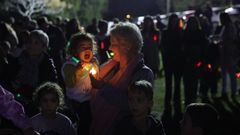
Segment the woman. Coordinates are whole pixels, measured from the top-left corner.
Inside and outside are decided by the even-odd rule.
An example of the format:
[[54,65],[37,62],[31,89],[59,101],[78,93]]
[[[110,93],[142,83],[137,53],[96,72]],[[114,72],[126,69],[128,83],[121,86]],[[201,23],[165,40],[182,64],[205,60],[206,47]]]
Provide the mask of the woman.
[[174,111],[174,117],[177,118],[181,117],[181,101],[180,103],[181,97],[180,93],[181,87],[181,80],[183,73],[183,68],[182,64],[183,58],[183,50],[182,37],[183,31],[181,27],[180,26],[180,21],[177,15],[176,14],[172,14],[169,18],[167,29],[164,30],[162,35],[161,46],[161,50],[163,62],[164,71],[165,75],[165,85],[166,87],[164,103],[164,110],[163,117],[171,117],[172,110],[171,103],[173,103]]
[[96,80],[92,78],[92,83],[93,87],[98,88],[98,93],[97,91],[96,96],[92,101],[92,110],[93,114],[92,117],[91,135],[111,135],[115,125],[117,121],[129,113],[128,106],[127,93],[127,89],[130,83],[134,81],[141,80],[146,80],[152,83],[154,78],[153,74],[150,68],[144,65],[143,56],[141,53],[141,49],[143,44],[143,40],[139,28],[135,24],[129,23],[120,23],[113,28],[110,33],[110,40],[111,44],[109,49],[114,53],[114,57],[105,63],[100,67],[100,80]]

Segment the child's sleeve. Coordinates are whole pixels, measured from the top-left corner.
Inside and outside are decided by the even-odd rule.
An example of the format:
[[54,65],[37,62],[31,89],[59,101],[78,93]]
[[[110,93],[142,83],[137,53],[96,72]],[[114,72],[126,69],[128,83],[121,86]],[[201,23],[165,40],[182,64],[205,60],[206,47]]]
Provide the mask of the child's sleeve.
[[24,130],[25,129],[32,127],[31,124],[30,120],[26,115],[23,107],[20,103],[15,100],[13,94],[6,90],[0,85],[0,115],[1,115],[6,118],[10,120],[18,127]]
[[66,87],[70,88],[74,87],[74,86],[76,82],[75,74],[76,70],[76,67],[75,66],[70,64],[66,64],[63,69],[63,75]]

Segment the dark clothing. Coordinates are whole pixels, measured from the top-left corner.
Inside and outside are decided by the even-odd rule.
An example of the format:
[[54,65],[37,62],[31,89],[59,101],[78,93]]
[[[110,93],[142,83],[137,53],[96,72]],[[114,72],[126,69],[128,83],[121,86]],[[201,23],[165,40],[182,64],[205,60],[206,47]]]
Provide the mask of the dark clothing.
[[[24,106],[28,115],[34,115],[32,112],[35,107],[36,111],[37,109],[36,105],[33,105],[32,100],[32,95],[35,89],[41,84],[48,81],[55,82],[57,82],[57,76],[54,64],[53,62],[46,53],[42,53],[41,56],[35,59],[30,59],[30,57],[27,52],[23,51],[22,54],[10,63],[9,64],[9,68],[7,69],[8,79],[8,86],[12,91],[15,94],[21,94],[21,97],[17,97],[17,101],[18,99]],[[30,114],[29,113],[30,110]]]
[[126,117],[124,118],[120,121],[119,122],[116,127],[114,131],[113,135],[165,135],[165,132],[162,124],[161,121],[158,120],[152,116],[150,116],[148,117],[149,123],[148,128],[145,134],[141,132],[141,130],[136,127],[133,123],[132,121],[132,117]]
[[[180,88],[181,80],[183,73],[183,52],[182,37],[183,31],[180,29],[176,30],[164,30],[162,35],[161,46],[161,50],[163,62],[163,65],[165,73],[165,84],[166,88],[164,106],[164,110],[168,112],[165,112],[171,114],[171,106],[172,94],[174,99],[173,100],[175,113],[180,113],[181,111],[180,92]],[[174,91],[172,90],[174,85]],[[171,93],[174,92],[174,94]]]
[[160,37],[160,32],[158,31],[149,31],[151,32],[146,31],[142,31],[143,39],[144,44],[143,45],[142,51],[144,55],[144,61],[147,67],[148,66],[153,72],[155,76],[159,71],[160,61],[159,53]]
[[185,101],[185,105],[187,105],[196,101],[197,95],[199,76],[199,72],[198,66],[201,65],[205,48],[206,48],[207,42],[207,40],[204,34],[201,30],[191,31],[185,30],[184,33],[183,37],[184,53],[184,79]]

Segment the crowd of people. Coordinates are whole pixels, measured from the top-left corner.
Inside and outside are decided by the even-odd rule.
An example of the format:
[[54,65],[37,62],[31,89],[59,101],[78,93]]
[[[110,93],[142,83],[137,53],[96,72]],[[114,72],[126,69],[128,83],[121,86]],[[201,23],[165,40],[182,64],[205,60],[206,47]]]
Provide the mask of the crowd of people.
[[[120,134],[133,135],[168,135],[164,122],[173,118],[180,123],[181,131],[177,134],[188,135],[214,135],[219,117],[218,111],[209,103],[211,93],[212,100],[217,97],[219,80],[222,79],[221,97],[228,100],[227,83],[228,74],[231,82],[231,99],[235,100],[238,95],[236,75],[239,59],[239,30],[227,13],[220,13],[220,20],[221,25],[215,29],[208,18],[203,14],[196,14],[184,21],[175,14],[170,15],[166,27],[160,22],[155,23],[154,18],[148,15],[144,17],[143,23],[139,25],[129,21],[117,21],[108,31],[108,21],[93,19],[92,23],[84,28],[76,18],[59,21],[49,21],[48,17],[30,18],[24,17],[22,21],[14,21],[13,16],[11,21],[0,21],[0,104],[1,126],[6,129],[11,128],[13,132],[23,133],[27,135],[77,135],[116,135]],[[160,67],[163,67],[165,83],[165,94],[164,101],[157,101],[165,104],[162,116],[163,123],[152,114],[154,81],[162,75]],[[182,105],[181,88],[183,83],[184,105]],[[196,103],[199,95],[203,103]]]

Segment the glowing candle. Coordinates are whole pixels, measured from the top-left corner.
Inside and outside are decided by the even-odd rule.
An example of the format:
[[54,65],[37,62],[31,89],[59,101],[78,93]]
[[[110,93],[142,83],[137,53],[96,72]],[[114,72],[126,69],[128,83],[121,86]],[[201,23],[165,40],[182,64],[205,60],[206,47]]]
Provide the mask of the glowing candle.
[[98,72],[93,68],[90,70],[90,72],[93,76],[94,75]]

